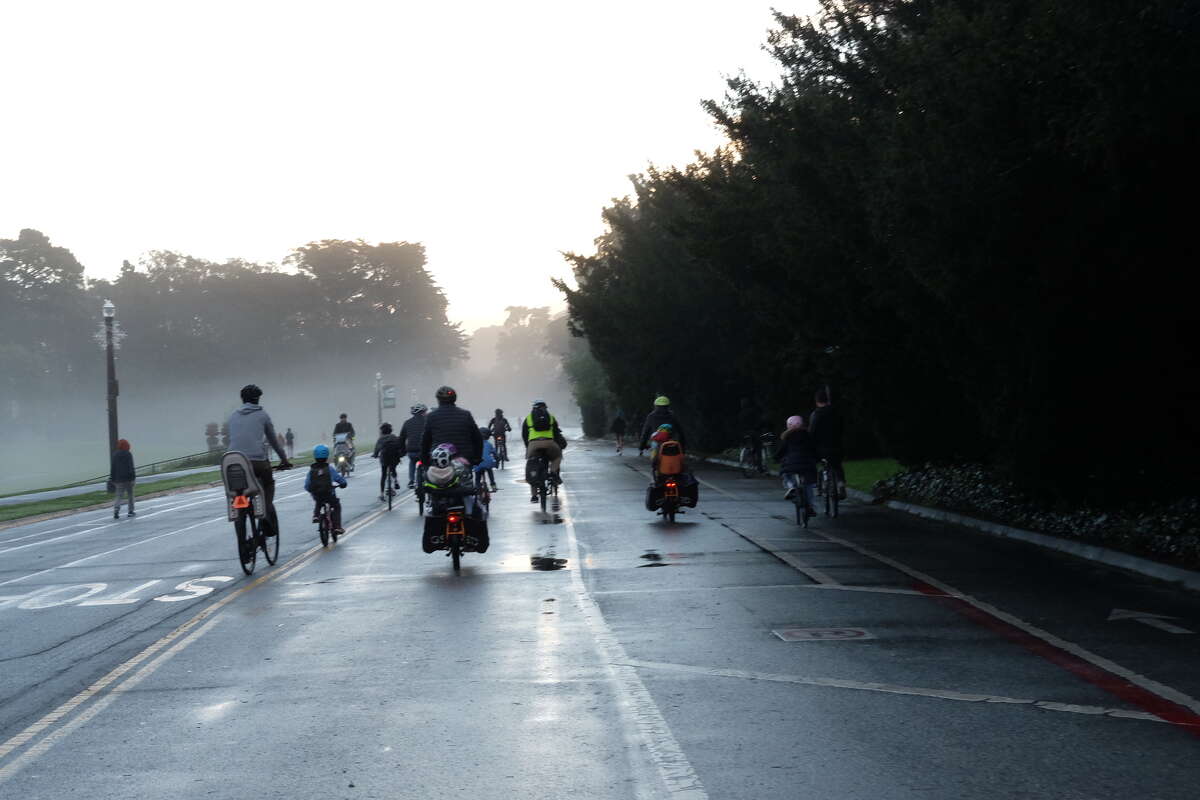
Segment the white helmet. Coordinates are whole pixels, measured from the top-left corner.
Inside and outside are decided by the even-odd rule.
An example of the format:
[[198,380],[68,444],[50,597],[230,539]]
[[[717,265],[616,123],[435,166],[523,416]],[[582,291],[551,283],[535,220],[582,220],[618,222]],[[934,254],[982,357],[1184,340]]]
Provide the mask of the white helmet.
[[430,466],[444,468],[449,467],[454,455],[452,445],[443,444],[438,446],[431,451],[431,462]]

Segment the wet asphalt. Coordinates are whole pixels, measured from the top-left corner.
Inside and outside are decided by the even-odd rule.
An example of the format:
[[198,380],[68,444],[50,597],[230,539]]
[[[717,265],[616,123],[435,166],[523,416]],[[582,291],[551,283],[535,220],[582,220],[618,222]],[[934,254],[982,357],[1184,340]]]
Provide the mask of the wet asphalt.
[[547,514],[530,505],[516,470],[499,471],[488,554],[468,554],[458,576],[442,554],[422,554],[416,505],[405,496],[391,512],[380,510],[375,463],[364,459],[342,496],[349,535],[327,550],[319,547],[299,471],[281,476],[277,499],[283,532],[279,563],[243,577],[219,491],[206,490],[145,501],[132,521],[94,512],[0,530],[0,798],[188,798],[787,798],[1195,798],[1200,760],[1200,597],[1057,554],[856,503],[801,530],[775,482],[703,468],[700,506],[669,527],[641,506],[647,463],[598,443],[574,443],[566,452],[563,495]]

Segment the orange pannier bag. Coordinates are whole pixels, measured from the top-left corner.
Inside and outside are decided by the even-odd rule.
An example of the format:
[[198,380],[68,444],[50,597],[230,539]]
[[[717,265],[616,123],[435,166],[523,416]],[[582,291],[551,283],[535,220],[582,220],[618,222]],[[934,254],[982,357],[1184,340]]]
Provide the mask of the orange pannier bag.
[[684,473],[684,458],[683,449],[678,441],[668,440],[660,445],[658,457],[657,472],[662,475],[678,475]]

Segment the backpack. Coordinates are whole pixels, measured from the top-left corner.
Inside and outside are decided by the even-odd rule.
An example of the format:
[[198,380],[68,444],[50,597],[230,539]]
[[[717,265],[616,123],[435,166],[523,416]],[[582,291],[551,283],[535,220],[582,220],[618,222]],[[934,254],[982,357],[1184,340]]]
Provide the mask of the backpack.
[[320,464],[314,463],[310,469],[310,476],[309,489],[310,493],[320,496],[329,494],[333,492],[333,484],[329,466],[328,464]]
[[684,471],[684,462],[683,449],[679,442],[672,440],[667,440],[660,445],[657,468],[658,473],[664,475],[678,475]]
[[547,431],[551,429],[551,417],[547,408],[543,407],[533,408],[531,414],[532,426],[534,430],[541,432]]
[[382,461],[387,464],[398,464],[402,457],[401,448],[401,440],[397,437],[392,437],[385,442],[381,450]]

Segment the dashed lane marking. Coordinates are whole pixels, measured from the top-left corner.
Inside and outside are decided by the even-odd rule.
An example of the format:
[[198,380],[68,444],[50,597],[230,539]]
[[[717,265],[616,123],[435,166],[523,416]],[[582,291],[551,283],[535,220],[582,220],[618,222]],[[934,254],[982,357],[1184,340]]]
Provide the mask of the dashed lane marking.
[[[318,544],[295,556],[279,569],[261,576],[221,597],[167,634],[115,668],[91,685],[0,745],[0,784],[47,751],[55,744],[98,714],[115,700],[117,696],[143,680],[165,662],[197,640],[216,623],[215,615],[237,598],[263,584],[289,576],[327,549]],[[388,512],[380,508],[352,524],[338,541],[343,541],[361,531]],[[44,734],[44,736],[6,764],[2,764],[4,759]],[[128,672],[165,650],[159,656],[128,678],[121,680]],[[85,704],[87,709],[75,716],[70,716]]]

